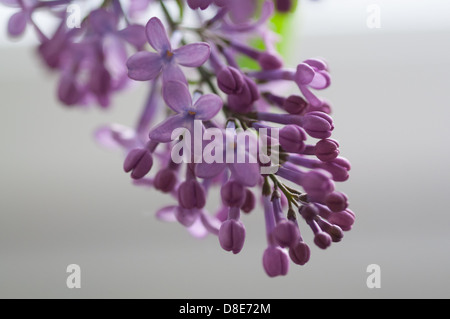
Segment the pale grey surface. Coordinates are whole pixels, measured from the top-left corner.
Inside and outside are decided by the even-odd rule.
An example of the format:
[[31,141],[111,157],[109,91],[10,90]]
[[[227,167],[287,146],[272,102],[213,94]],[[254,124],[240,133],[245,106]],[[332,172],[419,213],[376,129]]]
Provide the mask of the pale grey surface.
[[[0,141],[2,158],[0,168],[0,297],[89,298],[99,297],[178,298],[450,298],[450,246],[448,202],[450,186],[449,109],[450,31],[382,32],[367,29],[367,33],[299,36],[299,60],[315,56],[325,56],[330,65],[333,79],[332,87],[324,93],[334,104],[336,128],[334,135],[341,143],[342,154],[352,161],[351,180],[337,186],[349,195],[357,220],[354,229],[345,236],[344,241],[324,251],[312,247],[311,261],[304,267],[291,266],[288,277],[269,279],[262,270],[261,257],[265,247],[264,228],[260,209],[243,218],[248,234],[244,250],[236,256],[223,251],[214,237],[199,241],[190,237],[179,225],[157,222],[153,216],[155,208],[172,201],[158,193],[132,186],[127,175],[122,172],[122,155],[99,149],[92,139],[92,131],[102,123],[117,122],[132,125],[144,98],[144,87],[131,90],[115,100],[112,111],[91,110],[87,112],[62,108],[54,98],[55,78],[39,67],[40,63],[27,48],[2,48],[0,63]],[[66,266],[73,263],[80,264],[82,271],[82,289],[70,290],[66,287]],[[380,264],[382,273],[382,289],[369,290],[366,285],[366,267],[373,263]],[[311,240],[310,231],[302,225],[303,233]]]

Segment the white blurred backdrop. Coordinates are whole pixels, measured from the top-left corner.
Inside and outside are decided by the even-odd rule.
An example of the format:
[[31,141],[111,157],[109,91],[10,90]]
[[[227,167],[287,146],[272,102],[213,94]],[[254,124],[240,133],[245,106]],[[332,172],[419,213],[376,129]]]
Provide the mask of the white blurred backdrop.
[[[0,298],[11,298],[450,298],[450,218],[448,203],[450,187],[449,106],[450,38],[449,1],[377,0],[303,1],[298,15],[299,27],[292,31],[291,40],[294,45],[288,57],[292,65],[309,57],[324,56],[331,68],[332,86],[322,93],[333,103],[336,128],[333,136],[341,142],[341,154],[353,164],[350,180],[337,186],[350,197],[350,208],[358,215],[354,229],[346,234],[344,240],[324,251],[312,246],[311,262],[301,268],[292,264],[288,276],[271,279],[266,276],[261,263],[262,253],[266,246],[262,210],[258,209],[243,218],[247,231],[246,245],[239,256],[224,252],[213,235],[201,241],[194,239],[179,225],[159,222],[154,217],[155,209],[173,201],[159,193],[133,186],[128,176],[122,172],[123,155],[98,148],[91,135],[99,125],[112,122],[133,125],[145,97],[145,85],[138,86],[117,97],[109,111],[66,109],[55,98],[56,77],[43,68],[28,40],[33,34],[13,43],[5,37],[6,11],[0,8],[1,39],[0,54],[0,141],[1,151],[0,180]],[[68,289],[66,267],[70,264],[81,265],[81,289]],[[381,268],[381,289],[368,289],[366,267],[377,263]],[[380,5],[380,28],[367,28],[370,4]],[[303,226],[301,231],[310,239],[309,229]],[[209,207],[217,207],[217,202],[211,201]]]

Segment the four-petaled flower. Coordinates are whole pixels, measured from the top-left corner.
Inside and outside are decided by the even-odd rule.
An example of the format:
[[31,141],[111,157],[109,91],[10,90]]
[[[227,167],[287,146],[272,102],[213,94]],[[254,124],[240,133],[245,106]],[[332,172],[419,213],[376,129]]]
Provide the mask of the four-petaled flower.
[[179,128],[184,128],[191,132],[193,131],[194,124],[194,120],[207,121],[214,117],[221,109],[223,105],[222,99],[218,96],[214,94],[206,94],[202,96],[194,103],[193,102],[188,88],[183,82],[177,81],[168,81],[163,88],[163,97],[166,103],[176,114],[170,117],[152,129],[149,135],[150,139],[155,141],[164,143],[172,141],[172,135],[173,131]]
[[209,58],[210,52],[210,48],[209,44],[203,42],[188,44],[177,49],[173,49],[168,37],[165,29],[162,23],[157,17],[150,19],[146,26],[146,35],[149,43],[157,52],[152,52],[142,51],[137,53],[130,57],[127,63],[129,77],[135,80],[142,81],[152,80],[162,73],[164,82],[175,80],[186,82],[185,77],[179,65],[187,67],[198,67],[204,64]]

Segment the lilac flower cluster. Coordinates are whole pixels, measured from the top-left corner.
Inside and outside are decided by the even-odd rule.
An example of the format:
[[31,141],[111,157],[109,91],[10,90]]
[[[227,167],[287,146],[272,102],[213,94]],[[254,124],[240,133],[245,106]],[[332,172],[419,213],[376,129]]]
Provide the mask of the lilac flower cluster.
[[[96,133],[97,140],[105,146],[124,149],[126,155],[123,168],[131,177],[136,185],[150,187],[173,197],[174,205],[159,209],[156,213],[157,219],[181,223],[194,237],[203,237],[209,234],[217,235],[221,248],[236,254],[243,250],[246,234],[242,216],[262,207],[266,227],[267,247],[262,255],[262,264],[268,276],[287,275],[290,261],[301,266],[307,263],[311,253],[301,234],[299,221],[303,220],[314,236],[314,244],[322,250],[343,239],[343,232],[351,229],[356,217],[348,207],[348,197],[335,189],[335,183],[348,180],[350,167],[349,161],[340,156],[339,143],[330,137],[334,128],[330,103],[316,94],[330,85],[331,81],[327,63],[320,59],[308,59],[289,69],[276,49],[277,37],[268,25],[275,11],[286,15],[295,8],[294,1],[288,0],[201,0],[173,1],[139,0],[129,1],[127,8],[120,0],[106,0],[96,9],[88,12],[77,29],[67,27],[67,7],[78,1],[0,0],[4,4],[17,7],[19,11],[12,16],[7,24],[10,36],[20,36],[28,23],[36,30],[40,43],[38,52],[49,67],[59,73],[58,98],[68,106],[95,104],[108,107],[112,95],[134,80],[150,84],[148,97],[134,129],[115,124],[100,128]],[[45,8],[60,20],[58,28],[48,37],[33,20],[33,11]],[[198,159],[211,147],[202,139],[198,140],[197,130],[203,139],[212,128],[223,135],[213,141],[223,146],[214,148],[214,156],[224,154],[227,162]],[[213,213],[207,210],[208,196],[216,190],[220,192],[221,203]],[[256,140],[257,153],[266,155],[257,159],[249,146],[241,148],[236,145],[246,138]],[[179,145],[184,146],[177,153],[183,153],[187,161],[179,162],[174,159],[174,150]],[[254,38],[263,43],[263,50],[251,45]],[[269,129],[271,133],[262,136],[260,129]],[[244,57],[258,67],[247,66]],[[143,25],[137,17],[147,16]],[[163,12],[158,18],[151,12]],[[174,132],[180,129],[184,132],[175,136]],[[166,118],[158,123],[161,113]],[[270,173],[261,168],[274,168]],[[201,123],[199,131],[195,123]]]

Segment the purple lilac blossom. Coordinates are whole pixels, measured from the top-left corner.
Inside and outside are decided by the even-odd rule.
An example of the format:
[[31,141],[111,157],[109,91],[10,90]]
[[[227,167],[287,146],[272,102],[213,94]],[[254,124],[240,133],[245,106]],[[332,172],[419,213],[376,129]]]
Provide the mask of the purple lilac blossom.
[[[343,239],[345,233],[354,227],[355,215],[349,208],[349,196],[337,190],[337,185],[349,178],[350,162],[340,154],[340,144],[333,135],[335,124],[331,115],[331,103],[316,93],[329,87],[331,80],[327,63],[321,57],[302,60],[290,67],[277,50],[277,35],[270,27],[270,19],[276,10],[283,13],[291,12],[295,7],[295,0],[265,0],[260,7],[257,0],[179,0],[180,8],[166,6],[165,1],[131,0],[125,9],[119,0],[105,1],[85,15],[79,28],[69,28],[66,23],[68,5],[82,2],[67,0],[42,1],[34,0],[0,0],[2,4],[17,8],[5,25],[10,37],[17,37],[25,32],[27,25],[32,26],[39,40],[38,53],[48,67],[59,74],[57,95],[63,104],[73,106],[95,104],[105,107],[110,105],[112,95],[128,87],[135,81],[148,81],[149,93],[135,126],[129,127],[115,123],[102,126],[95,133],[96,139],[103,147],[122,150],[124,154],[123,170],[130,175],[134,185],[163,193],[173,199],[173,204],[156,210],[157,220],[180,223],[194,237],[203,238],[210,234],[217,237],[218,246],[236,255],[244,249],[246,236],[246,214],[263,210],[267,245],[261,247],[262,267],[269,277],[283,276],[288,273],[291,261],[297,265],[305,265],[310,259],[312,251],[302,236],[305,226],[312,232],[314,245],[324,250]],[[215,149],[216,155],[227,161],[175,162],[171,152],[178,140],[172,140],[174,130],[183,129],[194,135],[194,121],[201,122],[201,134],[212,128],[222,135],[213,141],[222,144],[222,148]],[[52,33],[44,34],[32,16],[37,9],[50,11],[60,21]],[[219,192],[221,201],[215,211],[207,211],[207,203],[213,196]],[[241,56],[253,60],[258,67],[251,71],[241,64]],[[251,44],[256,37],[264,44],[264,49],[256,49]],[[146,12],[161,12],[159,16],[143,21]],[[198,142],[203,153],[208,150],[207,140]],[[278,134],[262,133],[261,129],[272,130],[278,128]],[[264,173],[263,168],[276,167],[276,172]],[[183,14],[183,10],[196,10],[194,15]],[[242,136],[250,142],[242,147]],[[251,152],[252,141],[256,147],[256,153]]]

